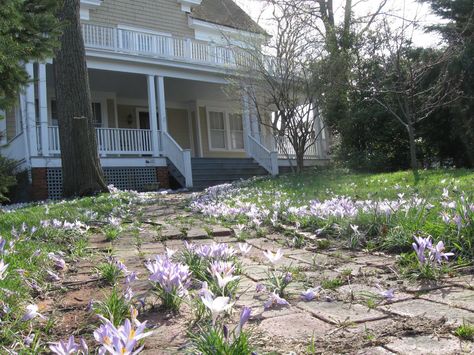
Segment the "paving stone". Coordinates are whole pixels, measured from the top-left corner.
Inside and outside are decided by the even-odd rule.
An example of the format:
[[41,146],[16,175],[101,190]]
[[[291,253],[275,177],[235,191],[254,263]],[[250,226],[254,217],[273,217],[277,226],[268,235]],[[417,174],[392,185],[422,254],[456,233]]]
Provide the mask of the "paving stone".
[[215,237],[219,237],[232,236],[234,231],[229,228],[218,226],[213,226],[212,229],[212,235]]
[[450,278],[446,278],[444,281],[448,283],[458,285],[467,288],[474,289],[474,272],[473,274],[467,275],[463,275]]
[[299,302],[296,307],[310,312],[319,318],[335,324],[342,322],[355,322],[355,323],[367,321],[371,321],[386,318],[387,316],[380,311],[374,310],[358,304],[349,304],[341,302]]
[[161,232],[161,238],[166,240],[167,239],[176,239],[181,238],[183,237],[182,232],[176,229],[166,229],[162,231]]
[[[261,301],[261,307],[255,309],[255,318],[267,319],[272,318],[273,318],[285,315],[294,314],[296,310],[295,311],[294,307],[288,306],[275,306],[270,309],[266,310],[265,311],[263,305],[266,300],[267,299]],[[303,313],[298,313],[301,314]]]
[[474,349],[471,344],[461,342],[457,339],[453,337],[444,338],[434,336],[422,335],[424,336],[406,337],[394,340],[394,341],[385,345],[386,348],[400,354],[471,354]]
[[258,329],[265,332],[272,337],[297,339],[306,341],[314,335],[316,337],[322,337],[332,329],[331,325],[308,314],[304,313],[293,313],[285,315],[265,319],[259,324]]
[[191,229],[187,231],[186,236],[183,238],[188,239],[204,239],[208,238],[208,234],[207,233],[204,229],[198,228],[191,228]]
[[299,254],[292,254],[288,255],[289,258],[305,263],[311,266],[315,266],[320,267],[331,265],[331,260],[327,255],[307,252]]
[[474,312],[474,290],[465,289],[460,287],[448,287],[432,291],[426,294],[420,296],[420,298],[433,301],[444,303],[450,305],[448,306],[463,308],[470,311]]
[[445,317],[450,324],[462,324],[463,320],[474,323],[474,312],[468,311],[442,304],[420,299],[413,300],[405,301],[379,307],[382,309],[398,315],[410,317],[425,317],[429,319],[438,319]]
[[439,281],[425,281],[423,282],[404,282],[402,287],[400,288],[403,288],[405,292],[410,292],[415,293],[426,292],[439,289],[444,288],[449,286],[449,284],[443,283]]
[[[368,284],[352,284],[348,285],[344,285],[338,288],[336,292],[340,294],[342,298],[347,300],[354,298],[354,300],[363,301],[370,299],[370,298],[382,300],[379,293],[380,291],[377,287],[366,285]],[[398,290],[396,286],[393,287],[385,286],[382,288],[385,290],[392,288],[396,289],[395,290],[394,297],[391,302],[405,301],[404,300],[412,299],[415,295],[405,293]]]
[[366,264],[363,265],[355,263],[343,263],[339,265],[341,266],[336,267],[334,270],[340,273],[344,273],[345,275],[350,269],[352,277],[353,276],[365,276],[365,275],[369,276],[384,273],[385,271],[377,267],[365,265]]
[[354,354],[359,355],[387,355],[394,354],[393,352],[385,349],[386,348],[380,347],[374,347],[370,348],[365,348],[361,350]]

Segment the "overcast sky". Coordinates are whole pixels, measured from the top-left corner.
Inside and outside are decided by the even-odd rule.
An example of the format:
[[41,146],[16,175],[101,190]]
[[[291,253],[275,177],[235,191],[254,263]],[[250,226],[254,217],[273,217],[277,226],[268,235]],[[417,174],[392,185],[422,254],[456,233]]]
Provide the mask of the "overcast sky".
[[[393,15],[413,19],[416,17],[421,24],[427,25],[439,22],[439,18],[432,14],[428,5],[419,3],[414,0],[389,0],[384,11]],[[238,4],[252,16],[256,21],[262,13],[263,3],[261,0],[235,0]],[[415,44],[422,46],[436,46],[440,38],[432,33],[427,34],[420,30],[418,30],[413,37]],[[370,13],[378,6],[379,0],[352,1],[358,4],[355,8],[356,15],[362,15]],[[343,9],[342,4],[346,2],[343,0],[334,0],[336,11],[336,17],[341,18],[343,15]],[[265,22],[265,12],[259,22],[261,26],[271,33],[268,23]]]

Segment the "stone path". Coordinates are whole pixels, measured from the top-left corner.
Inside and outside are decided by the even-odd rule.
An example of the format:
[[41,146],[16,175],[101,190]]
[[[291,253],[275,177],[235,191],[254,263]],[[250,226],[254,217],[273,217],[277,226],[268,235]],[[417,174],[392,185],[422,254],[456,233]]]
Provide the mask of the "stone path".
[[[474,354],[473,342],[463,341],[453,335],[454,329],[465,321],[474,322],[474,275],[455,276],[438,283],[413,283],[400,279],[396,272],[394,256],[339,249],[335,245],[321,250],[309,243],[303,249],[288,248],[288,238],[275,232],[259,238],[253,236],[245,241],[254,247],[247,256],[242,258],[243,271],[235,307],[238,314],[244,305],[252,307],[250,326],[255,344],[259,346],[259,353],[311,353],[313,344],[315,353],[386,354]],[[232,229],[212,224],[185,209],[188,194],[164,196],[159,204],[139,207],[138,217],[142,222],[134,232],[129,232],[113,243],[113,251],[131,270],[140,272],[141,278],[137,291],[149,290],[144,262],[155,255],[164,253],[166,248],[177,250],[183,249],[183,240],[191,240],[196,243],[222,242],[237,246],[237,239]],[[189,306],[185,305],[179,315],[161,314],[159,310],[146,313],[145,318],[158,327],[154,335],[146,340],[144,354],[183,353],[187,342],[186,335],[192,316]],[[254,287],[267,277],[268,264],[262,252],[269,249],[274,251],[281,247],[284,255],[278,265],[289,267],[293,274],[294,280],[288,287],[290,307],[274,308],[268,311],[263,311],[263,304],[267,298],[267,294],[257,294]],[[308,288],[322,285],[323,289],[316,300],[307,303],[301,300],[300,293]],[[390,302],[378,298],[379,285],[383,290],[395,288],[395,298]],[[104,247],[99,239],[95,244]]]

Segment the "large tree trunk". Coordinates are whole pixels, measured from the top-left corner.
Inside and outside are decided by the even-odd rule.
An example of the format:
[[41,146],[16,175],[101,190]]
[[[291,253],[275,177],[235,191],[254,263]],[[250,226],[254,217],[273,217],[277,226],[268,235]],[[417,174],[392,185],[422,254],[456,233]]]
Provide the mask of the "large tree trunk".
[[59,16],[60,21],[65,24],[64,31],[61,38],[61,48],[56,55],[54,62],[56,86],[56,95],[61,153],[64,197],[86,196],[108,191],[104,180],[97,149],[97,143],[92,110],[88,75],[85,57],[85,49],[79,20],[80,0],[64,0]]

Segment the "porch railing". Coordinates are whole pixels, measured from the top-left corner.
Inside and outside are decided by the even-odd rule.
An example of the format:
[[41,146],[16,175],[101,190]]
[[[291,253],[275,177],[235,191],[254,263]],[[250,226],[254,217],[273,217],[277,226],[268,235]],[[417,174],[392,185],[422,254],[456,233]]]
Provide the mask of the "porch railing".
[[[269,135],[265,135],[263,139],[265,146],[273,148],[278,151],[278,157],[281,159],[296,159],[296,154],[295,149],[287,137],[276,137]],[[324,152],[321,148],[325,146],[326,143],[324,139],[318,139],[317,141],[310,144],[306,151],[304,155],[304,159],[308,160],[315,159],[323,159],[326,157]]]
[[[151,136],[152,130],[134,129],[112,128],[96,128],[98,150],[99,154],[104,155],[110,154],[113,155],[145,155],[152,154],[152,145]],[[59,130],[57,126],[48,126],[49,136],[49,152],[53,154],[60,154],[60,149]],[[37,131],[39,132],[40,127],[37,127]]]
[[188,149],[182,149],[178,143],[166,132],[161,132],[162,140],[162,147],[163,151],[166,156],[173,164],[185,178],[185,183],[186,187],[192,187],[193,185],[192,173],[191,158],[191,151]]
[[243,65],[247,66],[251,64],[251,56],[242,49],[235,47],[216,45],[215,43],[186,38],[156,34],[88,23],[83,23],[82,28],[85,46],[89,48],[101,49],[137,55],[156,57],[217,66],[232,67]]
[[273,175],[278,175],[279,171],[278,164],[278,154],[276,151],[272,151],[267,148],[259,142],[253,137],[249,135],[248,138],[249,145],[248,150],[249,155],[259,163],[263,167],[270,173]]

